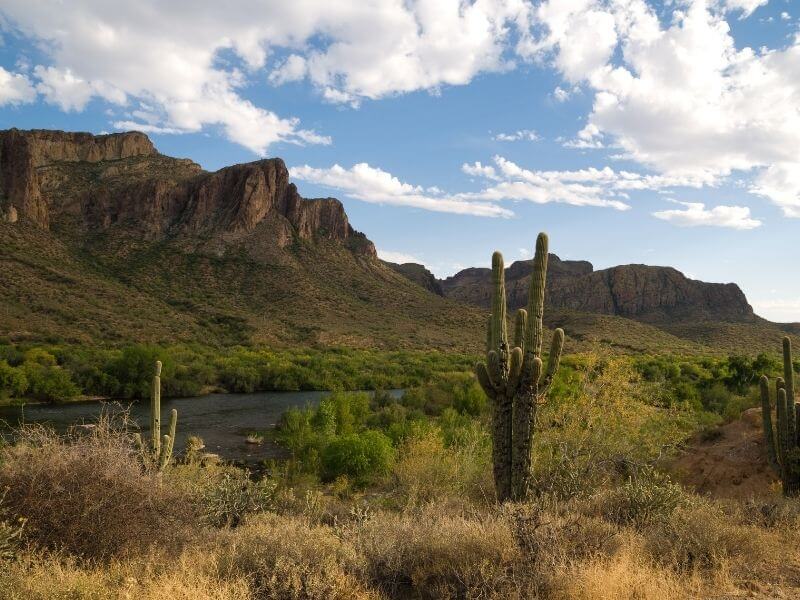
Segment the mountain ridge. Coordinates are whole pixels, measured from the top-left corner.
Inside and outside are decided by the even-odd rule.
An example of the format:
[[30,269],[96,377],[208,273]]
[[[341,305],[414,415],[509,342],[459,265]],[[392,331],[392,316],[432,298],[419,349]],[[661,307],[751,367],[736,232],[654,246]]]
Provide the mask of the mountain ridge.
[[[253,343],[396,348],[407,347],[476,350],[482,346],[488,296],[487,269],[471,268],[441,282],[420,264],[395,265],[378,260],[372,241],[352,227],[341,203],[333,198],[307,199],[300,197],[281,158],[265,159],[208,172],[192,161],[161,155],[146,135],[136,132],[98,136],[42,130],[0,130],[0,292],[5,301],[0,312],[0,336],[21,340],[60,338],[77,342],[174,341],[248,345]],[[751,338],[760,349],[783,330],[754,316],[739,287],[693,282],[672,269],[639,266],[597,271],[587,261],[563,261],[554,255],[550,259],[547,324],[551,327],[568,325],[568,347],[593,347],[597,343],[629,351],[707,351],[714,348],[737,348]],[[518,260],[506,272],[511,307],[524,306],[530,263]],[[698,330],[692,322],[698,318],[706,325]]]

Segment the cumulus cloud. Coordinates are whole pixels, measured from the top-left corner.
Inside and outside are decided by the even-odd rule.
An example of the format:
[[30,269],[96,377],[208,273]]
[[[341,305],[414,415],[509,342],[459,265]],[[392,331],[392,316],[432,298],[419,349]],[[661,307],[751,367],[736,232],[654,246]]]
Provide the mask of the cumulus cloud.
[[0,106],[11,104],[13,105],[27,103],[34,101],[36,97],[36,92],[30,81],[25,75],[17,73],[11,73],[0,66]]
[[544,32],[523,49],[533,60],[550,60],[568,82],[583,86],[595,95],[587,124],[568,145],[580,148],[616,147],[620,154],[662,174],[695,177],[713,185],[737,171],[753,178],[753,191],[770,199],[791,216],[800,216],[800,188],[794,175],[800,166],[800,34],[782,49],[737,48],[726,20],[726,11],[736,10],[745,16],[767,1],[751,0],[729,0],[725,3],[694,0],[674,4],[672,19],[663,24],[652,5],[643,0],[584,0],[569,2],[547,0],[536,8],[535,20]]
[[298,119],[282,117],[245,99],[242,92],[255,70],[265,68],[270,43],[288,44],[291,30],[283,28],[300,17],[303,6],[280,7],[276,3],[240,2],[238,7],[214,2],[195,2],[190,9],[179,3],[162,3],[152,0],[123,4],[91,0],[66,4],[53,0],[31,3],[24,0],[7,0],[0,9],[0,18],[39,45],[49,57],[50,64],[36,66],[33,72],[37,90],[48,101],[67,111],[81,111],[95,97],[129,109],[143,103],[157,108],[158,123],[125,118],[119,122],[137,129],[167,132],[197,132],[209,126],[219,126],[227,137],[259,154],[265,154],[270,144],[281,141],[299,144],[331,143],[329,137],[301,127]]
[[[65,3],[58,0],[6,0],[0,8],[0,20],[36,42],[49,58],[49,63],[36,66],[36,88],[46,100],[68,111],[80,111],[95,97],[126,107],[141,102],[159,107],[159,123],[134,121],[139,130],[195,132],[209,126],[220,126],[228,138],[262,155],[276,141],[303,144],[329,143],[327,136],[302,128],[297,119],[281,116],[245,98],[245,86],[266,79],[276,85],[307,78],[327,101],[356,105],[363,99],[469,83],[478,73],[513,68],[511,41],[527,39],[530,7],[524,0],[436,0],[360,2],[236,0],[224,3],[201,0],[190,5],[146,0],[122,4],[93,0]],[[29,101],[32,88],[16,75],[12,86],[3,84],[0,101]],[[9,83],[6,71],[0,81]]]
[[762,225],[761,221],[752,218],[748,207],[719,205],[708,210],[703,203],[676,202],[684,207],[683,209],[676,209],[660,211],[653,213],[656,218],[671,222],[679,226],[686,227],[708,226],[729,228],[743,230],[753,229]]
[[493,203],[477,201],[455,195],[446,194],[436,188],[426,188],[405,183],[389,173],[366,163],[359,163],[348,169],[336,164],[329,168],[315,168],[307,165],[290,168],[290,175],[296,179],[318,184],[342,191],[349,197],[367,202],[411,207],[431,211],[489,217],[510,217],[512,212]]
[[540,139],[540,137],[534,130],[526,129],[522,129],[509,133],[499,133],[493,136],[492,140],[504,142],[525,141],[535,141]]

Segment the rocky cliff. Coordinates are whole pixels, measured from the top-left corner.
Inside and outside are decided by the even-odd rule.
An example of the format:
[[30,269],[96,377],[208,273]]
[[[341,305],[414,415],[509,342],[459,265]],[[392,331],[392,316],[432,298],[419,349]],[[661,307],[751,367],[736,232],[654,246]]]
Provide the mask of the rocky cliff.
[[[583,261],[563,261],[551,254],[549,259],[548,282],[546,301],[550,308],[620,316],[655,323],[673,320],[752,322],[756,317],[738,285],[709,283],[689,279],[673,268],[641,265],[626,265],[595,271],[590,263]],[[460,272],[440,283],[447,297],[486,308],[490,306],[491,270],[483,268],[471,268]],[[526,306],[531,269],[531,261],[516,261],[506,271],[506,282],[509,305],[514,309]]]
[[13,129],[0,132],[0,211],[7,222],[25,219],[46,230],[61,220],[70,226],[97,232],[120,228],[139,232],[146,239],[153,240],[176,236],[214,238],[229,242],[243,240],[259,229],[260,242],[285,247],[296,236],[302,239],[323,238],[345,242],[361,254],[376,255],[372,243],[351,227],[341,202],[333,198],[305,200],[289,180],[288,170],[280,158],[235,165],[209,174],[192,162],[160,155],[146,136],[137,132],[97,136],[86,133],[71,133],[48,131],[21,131]]
[[417,263],[406,263],[400,264],[384,261],[386,265],[423,288],[439,296],[445,296],[439,281],[425,266]]

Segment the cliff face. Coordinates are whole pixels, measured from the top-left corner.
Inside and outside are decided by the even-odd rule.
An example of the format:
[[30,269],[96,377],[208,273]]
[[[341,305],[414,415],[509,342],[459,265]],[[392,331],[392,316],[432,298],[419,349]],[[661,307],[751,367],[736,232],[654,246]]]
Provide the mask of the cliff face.
[[5,220],[14,222],[22,216],[46,229],[50,225],[50,213],[48,203],[40,188],[37,169],[55,162],[95,162],[121,159],[133,156],[150,156],[158,153],[146,135],[136,132],[96,136],[86,133],[69,133],[57,131],[38,130],[26,131],[12,129],[0,132],[0,212]]
[[[589,262],[564,261],[550,254],[546,303],[551,308],[620,316],[655,323],[674,320],[751,322],[757,319],[738,285],[709,283],[689,279],[673,268],[641,265],[626,265],[595,271]],[[491,270],[473,268],[461,272],[443,281],[442,286],[447,297],[486,308],[490,306]],[[527,303],[531,266],[530,261],[517,261],[506,270],[506,283],[509,306],[514,309],[524,307]]]
[[325,238],[348,243],[360,253],[375,256],[374,245],[351,227],[341,203],[336,198],[304,200],[289,179],[288,169],[279,158],[231,166],[212,173],[205,172],[193,162],[159,155],[146,135],[137,132],[99,136],[83,133],[8,130],[0,133],[0,212],[6,221],[29,220],[45,230],[60,219],[70,218],[70,223],[94,232],[120,227],[139,232],[147,239],[201,235],[233,241],[246,237],[262,223],[269,223],[275,245],[285,247],[295,234],[302,239]]

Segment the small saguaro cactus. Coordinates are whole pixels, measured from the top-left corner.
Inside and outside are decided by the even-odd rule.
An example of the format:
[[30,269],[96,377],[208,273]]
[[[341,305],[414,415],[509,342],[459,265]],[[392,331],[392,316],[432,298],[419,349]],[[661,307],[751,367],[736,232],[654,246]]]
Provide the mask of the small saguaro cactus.
[[542,363],[543,313],[548,255],[548,239],[546,233],[540,233],[537,239],[529,292],[528,309],[518,309],[515,318],[513,347],[509,345],[506,318],[506,299],[503,257],[498,251],[492,257],[492,276],[493,284],[491,306],[487,335],[486,362],[479,362],[476,367],[477,378],[484,391],[493,402],[492,429],[493,472],[497,497],[500,502],[523,500],[527,495],[532,473],[531,454],[537,405],[544,403],[560,362],[565,333],[559,328],[554,332],[546,370]]
[[788,336],[783,338],[783,377],[776,380],[776,432],[773,428],[768,376],[763,375],[760,380],[763,426],[768,458],[770,464],[782,481],[783,492],[785,496],[800,496],[800,403],[795,403],[794,388],[794,374],[791,341]]
[[151,401],[151,437],[149,450],[145,448],[140,434],[136,434],[135,441],[141,453],[148,458],[148,462],[150,462],[160,470],[164,469],[171,460],[176,433],[177,419],[177,409],[172,409],[170,413],[169,433],[161,437],[161,383],[160,379],[162,366],[161,361],[156,361],[154,374],[152,382]]

